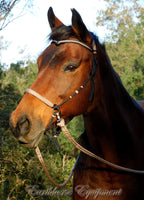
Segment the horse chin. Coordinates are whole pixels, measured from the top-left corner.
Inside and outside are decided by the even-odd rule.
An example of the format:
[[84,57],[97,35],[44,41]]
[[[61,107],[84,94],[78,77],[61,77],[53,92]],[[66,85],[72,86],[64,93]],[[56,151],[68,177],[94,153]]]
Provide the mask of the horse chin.
[[21,143],[21,146],[28,148],[33,148],[37,147],[44,133],[44,131],[43,131],[39,133],[37,137],[32,140],[28,141],[30,140],[20,139],[18,141],[20,145]]

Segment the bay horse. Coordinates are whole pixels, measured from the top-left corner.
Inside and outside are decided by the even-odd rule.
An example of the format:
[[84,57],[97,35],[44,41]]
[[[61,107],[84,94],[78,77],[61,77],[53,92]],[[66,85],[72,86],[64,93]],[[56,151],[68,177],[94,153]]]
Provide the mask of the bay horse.
[[[72,9],[72,26],[65,26],[55,15],[52,8],[48,9],[48,20],[52,31],[50,37],[51,43],[42,53],[37,60],[39,71],[36,79],[29,90],[36,93],[37,97],[28,91],[25,94],[16,109],[12,114],[10,120],[10,126],[14,136],[19,143],[26,147],[37,147],[46,129],[56,125],[57,121],[56,113],[59,113],[61,118],[68,122],[72,117],[83,114],[85,129],[79,140],[81,145],[95,154],[114,164],[132,169],[140,170],[144,170],[144,111],[128,93],[123,86],[118,74],[114,71],[104,45],[100,44],[97,37],[92,33],[88,31],[79,13],[74,9]],[[144,175],[117,170],[81,152],[74,170],[73,187],[73,200],[77,200],[86,199],[90,200],[94,199],[113,200],[140,200],[144,199]],[[42,98],[46,100],[43,102]]]

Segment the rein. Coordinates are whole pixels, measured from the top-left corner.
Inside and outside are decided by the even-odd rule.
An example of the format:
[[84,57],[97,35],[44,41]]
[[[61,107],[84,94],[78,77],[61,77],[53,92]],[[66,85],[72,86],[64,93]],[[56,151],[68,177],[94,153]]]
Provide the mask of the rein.
[[[97,67],[96,50],[96,45],[94,40],[93,42],[93,46],[92,48],[89,46],[79,41],[75,40],[65,40],[59,41],[53,40],[52,43],[54,43],[56,46],[61,44],[68,43],[74,43],[82,46],[90,51],[94,54],[94,59],[92,69],[92,71],[89,77],[84,83],[84,84],[80,86],[78,90],[77,90],[69,97],[61,103],[58,105],[54,104],[38,93],[31,89],[27,89],[26,88],[25,93],[28,93],[34,96],[40,100],[48,106],[53,109],[53,113],[49,124],[45,132],[51,128],[53,121],[56,116],[57,120],[57,124],[61,129],[71,143],[78,149],[87,155],[98,160],[99,161],[111,167],[121,171],[138,174],[144,174],[144,171],[142,170],[137,170],[123,167],[112,163],[96,155],[83,147],[74,140],[67,129],[65,123],[64,119],[61,116],[60,106],[61,106],[65,103],[71,99],[80,92],[81,88],[82,90],[86,84],[91,80],[92,82],[92,89],[94,86],[94,78],[96,71]],[[66,185],[70,179],[73,173],[75,166],[74,166],[68,178],[63,184],[59,184],[55,183],[49,174],[47,170],[43,159],[39,149],[38,146],[35,149],[37,155],[39,160],[41,163],[48,177],[52,183],[58,187],[62,187]],[[91,92],[90,98],[89,100],[90,102],[93,98],[94,88]],[[76,161],[75,165],[76,165],[77,161]]]

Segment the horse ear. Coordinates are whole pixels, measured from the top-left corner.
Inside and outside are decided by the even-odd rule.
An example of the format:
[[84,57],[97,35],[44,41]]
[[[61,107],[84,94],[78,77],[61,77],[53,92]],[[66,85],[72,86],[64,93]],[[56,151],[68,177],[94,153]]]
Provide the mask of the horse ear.
[[50,7],[47,14],[48,18],[48,21],[52,30],[54,28],[56,27],[58,27],[64,24],[55,16],[55,15],[53,11],[52,7]]
[[83,21],[82,20],[81,16],[80,15],[75,9],[71,9],[72,13],[72,28],[74,32],[75,32],[78,37],[79,37],[84,41],[90,44],[91,44],[92,40],[92,36],[91,35],[87,29]]

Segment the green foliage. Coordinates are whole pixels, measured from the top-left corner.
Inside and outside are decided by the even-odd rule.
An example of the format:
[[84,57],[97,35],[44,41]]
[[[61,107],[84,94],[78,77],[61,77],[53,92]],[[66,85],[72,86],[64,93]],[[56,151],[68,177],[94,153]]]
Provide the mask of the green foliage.
[[125,30],[130,28],[131,26],[132,25],[136,23],[141,16],[144,10],[144,5],[141,1],[131,0],[118,0],[120,1],[114,0],[104,0],[105,4],[106,5],[104,9],[99,11],[97,19],[97,26],[105,26],[107,29],[105,35],[105,39],[110,42],[119,40],[119,36],[123,33],[125,34]]
[[2,84],[3,82],[3,87],[8,84],[10,83],[14,85],[15,88],[19,91],[22,96],[24,91],[24,90],[29,87],[31,86],[35,79],[37,75],[38,71],[38,69],[37,64],[33,63],[28,63],[28,66],[24,67],[26,68],[22,67],[21,66],[22,62],[19,62],[15,64],[13,63],[11,64],[11,68],[7,71],[2,73],[6,74],[1,77]]
[[144,12],[142,12],[141,18],[142,18],[139,23],[131,25],[131,26],[126,28],[122,30],[118,40],[116,43],[108,43],[106,44],[109,56],[110,56],[112,63],[112,64],[120,76],[124,85],[130,94],[132,96],[136,99],[144,99],[144,47],[144,27],[143,18]]
[[113,66],[120,76],[124,85],[130,94],[132,96],[136,99],[144,99],[144,77],[143,79],[144,73],[144,5],[141,4],[140,1],[133,1],[135,0],[130,1],[122,0],[118,1],[112,0],[105,0],[107,6],[105,10],[104,10],[99,13],[99,21],[96,25],[107,25],[106,41],[107,41],[106,45],[108,53],[110,57]]
[[0,79],[2,77],[3,71],[3,67],[0,62]]

